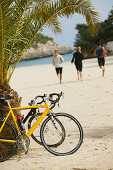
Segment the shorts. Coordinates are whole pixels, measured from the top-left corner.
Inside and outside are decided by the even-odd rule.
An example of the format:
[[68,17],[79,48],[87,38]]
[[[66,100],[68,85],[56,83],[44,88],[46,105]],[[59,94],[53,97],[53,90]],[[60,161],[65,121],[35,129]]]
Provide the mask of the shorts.
[[83,72],[82,71],[82,64],[75,64],[77,71]]
[[59,68],[55,68],[57,75],[60,73],[61,75],[62,73],[62,67],[57,67]]
[[98,58],[98,65],[100,66],[104,66],[105,64],[105,59],[103,58]]

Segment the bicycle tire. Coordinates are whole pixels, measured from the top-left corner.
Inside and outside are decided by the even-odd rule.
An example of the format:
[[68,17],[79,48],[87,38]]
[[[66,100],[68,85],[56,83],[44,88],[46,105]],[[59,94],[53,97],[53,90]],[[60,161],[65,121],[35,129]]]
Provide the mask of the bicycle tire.
[[[34,134],[33,132],[31,136],[34,141],[41,145],[43,145],[41,141],[40,137],[40,131],[39,127],[37,127],[35,131],[37,130],[38,132],[39,130],[39,132],[36,133],[39,134],[38,137],[34,131]],[[60,137],[62,138],[56,143],[49,145],[49,147],[56,147],[62,144],[65,138],[64,137]],[[33,123],[37,121],[34,121],[36,117],[35,116],[34,114],[29,120],[28,124],[28,128],[29,130],[32,126],[32,124],[35,124]],[[56,118],[57,123],[60,125],[61,129],[64,134],[65,137],[65,130],[61,122]]]
[[[16,143],[2,142],[0,142],[0,162],[6,161],[8,159],[15,153],[17,147]],[[5,125],[1,133],[0,134],[0,139],[12,140],[16,140],[17,134],[17,132],[13,125],[7,121],[5,124]],[[0,128],[1,126],[2,125],[4,120],[0,120]]]
[[[53,114],[53,116],[61,121],[65,129],[66,134],[64,142],[59,146],[55,148],[50,148],[48,144],[49,138],[51,139],[49,140],[55,140],[52,138],[55,138],[52,133],[51,137],[46,137],[44,133],[44,132],[46,125],[47,123],[48,125],[51,119],[51,117],[46,118],[43,123],[41,127],[40,134],[41,140],[46,150],[53,154],[57,156],[63,156],[72,154],[76,152],[80,147],[83,141],[83,130],[81,125],[77,119],[70,115],[66,113],[55,113],[57,114]],[[66,151],[61,151],[63,150],[63,146]],[[72,136],[75,135],[75,137]],[[76,145],[75,143],[76,141]],[[68,120],[65,120],[66,119]],[[72,139],[69,139],[70,138]]]

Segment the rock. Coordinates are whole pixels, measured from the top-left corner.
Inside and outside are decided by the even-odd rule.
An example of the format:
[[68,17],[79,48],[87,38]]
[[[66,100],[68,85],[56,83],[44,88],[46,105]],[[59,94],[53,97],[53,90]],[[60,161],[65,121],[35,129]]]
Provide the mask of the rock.
[[22,60],[28,60],[33,59],[46,57],[50,56],[54,56],[53,55],[56,48],[59,52],[59,54],[67,54],[72,52],[73,51],[72,47],[66,46],[62,46],[58,45],[53,41],[49,41],[45,44],[39,43],[37,44],[38,48],[36,49],[32,47],[30,47],[22,58]]
[[113,41],[110,42],[109,42],[105,45],[105,49],[106,49],[108,55],[113,55]]

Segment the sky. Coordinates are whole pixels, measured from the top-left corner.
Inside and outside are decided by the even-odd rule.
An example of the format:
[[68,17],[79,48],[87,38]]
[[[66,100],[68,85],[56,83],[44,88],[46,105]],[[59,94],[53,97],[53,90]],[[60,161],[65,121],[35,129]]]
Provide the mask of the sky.
[[[46,28],[45,27],[44,31],[41,33],[47,36],[52,37],[57,44],[64,46],[69,46],[73,47],[74,42],[76,37],[77,31],[75,28],[76,26],[76,24],[81,24],[86,23],[85,19],[86,18],[79,14],[75,14],[70,18],[68,18],[68,19],[64,17],[65,18],[60,19],[61,25],[62,23],[62,28],[63,32],[59,34],[55,35],[53,32]],[[109,13],[113,6],[113,0],[91,0],[93,6],[95,6],[95,10],[99,13],[100,17],[100,21],[105,21],[105,19],[107,19]]]

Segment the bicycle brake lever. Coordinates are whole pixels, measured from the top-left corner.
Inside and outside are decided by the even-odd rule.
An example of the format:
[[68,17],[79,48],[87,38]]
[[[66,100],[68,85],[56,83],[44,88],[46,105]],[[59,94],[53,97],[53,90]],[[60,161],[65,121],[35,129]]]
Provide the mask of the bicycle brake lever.
[[64,99],[64,92],[61,91],[61,95]]
[[35,100],[30,100],[32,101],[27,104],[30,106],[32,106],[34,104]]
[[60,108],[59,101],[58,103],[58,107]]

